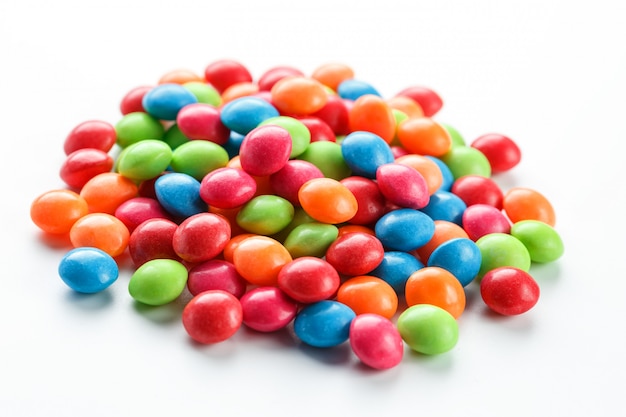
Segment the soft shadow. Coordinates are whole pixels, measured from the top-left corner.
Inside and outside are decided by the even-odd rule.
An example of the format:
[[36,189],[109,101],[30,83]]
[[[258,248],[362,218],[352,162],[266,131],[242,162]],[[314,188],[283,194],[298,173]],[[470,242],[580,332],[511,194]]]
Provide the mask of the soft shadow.
[[94,311],[101,310],[110,306],[113,302],[113,297],[110,291],[104,290],[97,293],[89,294],[81,293],[74,291],[68,291],[65,298],[72,305],[86,311]]
[[560,263],[558,262],[544,263],[533,263],[531,266],[530,274],[535,278],[541,289],[547,288],[551,288],[558,284],[562,278],[562,272]]
[[244,325],[243,324],[239,331],[238,338],[244,343],[251,343],[272,349],[285,347],[286,348],[293,348],[299,344],[299,342],[288,328],[284,328],[271,332],[263,332],[252,329]]
[[179,324],[184,306],[180,303],[174,302],[159,306],[152,306],[136,301],[133,304],[133,309],[142,316],[152,322],[158,324],[166,325],[175,324]]
[[70,240],[68,233],[59,235],[46,233],[41,230],[38,235],[38,240],[48,247],[57,250],[69,251],[73,246]]
[[407,348],[405,355],[408,361],[418,363],[420,368],[427,369],[431,371],[439,373],[444,372],[448,372],[453,368],[454,358],[454,348],[447,352],[437,354],[429,355],[418,352],[411,349]]
[[307,356],[322,364],[335,366],[348,364],[354,357],[351,348],[347,342],[345,342],[337,346],[326,348],[319,348],[303,343],[297,344],[297,349],[304,353]]
[[496,323],[500,327],[512,331],[515,333],[526,333],[532,331],[533,325],[531,314],[522,313],[522,314],[508,316],[500,314],[492,310],[489,307],[485,306],[480,313],[482,317],[490,322]]

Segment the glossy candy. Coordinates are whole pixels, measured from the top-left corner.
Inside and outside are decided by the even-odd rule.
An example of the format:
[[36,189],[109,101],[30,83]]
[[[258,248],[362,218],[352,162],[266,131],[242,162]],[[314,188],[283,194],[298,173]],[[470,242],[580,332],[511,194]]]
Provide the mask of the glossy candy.
[[154,306],[163,305],[171,302],[178,298],[185,288],[188,276],[188,272],[184,265],[178,261],[167,259],[155,259],[145,263],[136,270],[132,275],[128,284],[128,291],[132,298],[141,303]]
[[406,302],[409,307],[416,305],[425,304],[437,306],[445,310],[455,318],[459,318],[465,309],[466,303],[466,296],[462,285],[454,274],[443,268],[428,266],[413,273],[406,282],[405,295]]
[[242,169],[251,175],[260,176],[265,176],[273,174],[283,168],[289,159],[292,151],[292,139],[289,131],[282,127],[277,125],[263,125],[254,129],[246,135],[241,145],[239,154]]
[[206,203],[200,197],[200,183],[196,179],[189,175],[182,173],[169,173],[159,177],[154,184],[156,196],[159,202],[167,212],[176,217],[184,218],[207,211]]
[[283,267],[293,260],[286,248],[279,242],[269,237],[263,236],[252,236],[243,240],[234,248],[233,253],[232,260],[239,274],[251,284],[262,286],[268,286],[277,285],[278,275]]
[[544,263],[556,261],[563,255],[564,249],[563,243],[561,238],[557,231],[551,226],[543,222],[535,220],[523,220],[516,223],[511,226],[510,234],[520,240],[528,250],[532,262]]
[[352,224],[367,225],[374,223],[385,213],[386,207],[386,201],[379,188],[377,183],[373,180],[359,176],[350,176],[339,181],[350,190],[357,200],[357,213],[348,221]]
[[277,66],[269,69],[264,72],[259,78],[257,82],[258,86],[261,91],[270,91],[274,84],[283,78],[290,76],[304,76],[304,73],[298,69],[290,66]]
[[59,174],[62,180],[69,186],[74,189],[80,190],[88,180],[101,173],[110,172],[114,164],[113,158],[107,153],[101,150],[92,148],[81,148],[69,154],[61,167]]
[[345,64],[337,62],[329,62],[321,65],[314,70],[311,77],[326,86],[336,91],[340,83],[346,80],[354,78],[354,70],[349,66]]
[[335,135],[345,135],[350,133],[349,122],[349,110],[345,100],[338,96],[334,95],[328,95],[326,104],[319,110],[311,115],[324,121],[331,129]]
[[413,154],[409,154],[396,158],[395,161],[398,164],[406,165],[413,168],[419,172],[426,182],[429,194],[431,195],[440,189],[443,183],[443,175],[441,170],[437,163],[425,156]]
[[293,220],[294,214],[294,206],[286,200],[280,197],[272,195],[260,195],[255,197],[245,204],[237,214],[236,219],[238,225],[248,232],[264,235],[271,235],[279,232],[283,229]]
[[398,125],[396,134],[402,146],[411,153],[422,155],[429,155],[439,157],[447,153],[452,148],[452,141],[447,131],[442,125],[427,117],[415,118],[406,119]]
[[422,175],[415,169],[405,165],[394,163],[380,165],[376,172],[376,180],[381,193],[390,202],[400,207],[416,209],[422,209],[428,206],[431,199],[426,181]]
[[280,116],[268,119],[267,119],[258,126],[272,125],[279,126],[288,131],[292,144],[289,158],[294,158],[303,153],[311,142],[311,133],[305,124],[299,120],[288,116]]
[[364,275],[376,268],[382,261],[384,254],[383,246],[379,239],[369,234],[356,232],[345,234],[341,236],[331,244],[326,253],[326,260],[341,274],[351,276]]
[[231,230],[230,225],[224,217],[211,213],[200,213],[189,217],[182,222],[178,227],[173,236],[172,242],[175,252],[184,260],[190,262],[200,262],[212,259],[220,254],[231,237]]
[[430,267],[439,267],[451,272],[464,288],[475,279],[480,269],[482,261],[482,256],[479,248],[471,239],[457,238],[446,241],[438,246],[431,254],[426,265]]
[[209,173],[219,168],[225,167],[229,160],[227,152],[219,145],[213,142],[205,140],[193,140],[182,144],[173,151],[171,158],[171,167],[176,172],[187,174],[200,181]]
[[471,143],[471,147],[475,148],[482,152],[490,163],[492,173],[498,173],[508,171],[517,165],[521,159],[521,151],[515,142],[508,137],[497,133],[488,133],[477,138]]
[[240,298],[243,316],[243,323],[248,327],[261,332],[271,332],[279,330],[288,325],[295,318],[298,308],[298,304],[290,298],[279,288],[270,286],[258,287],[249,291]]
[[342,98],[354,101],[358,99],[359,97],[370,94],[371,95],[381,96],[377,89],[371,84],[365,81],[352,78],[346,79],[339,83],[336,90],[338,95]]
[[481,267],[478,274],[478,279],[482,279],[485,274],[491,270],[499,267],[506,266],[515,267],[524,271],[529,271],[531,264],[531,258],[528,250],[521,241],[512,235],[500,233],[492,233],[484,236],[477,240],[476,244],[480,250],[482,258]]
[[64,142],[63,148],[66,156],[80,149],[97,149],[105,153],[110,151],[116,142],[116,132],[114,126],[107,122],[99,120],[89,120],[79,124],[72,129],[67,136]]
[[415,251],[420,260],[425,263],[427,262],[432,252],[443,243],[454,238],[469,238],[468,233],[460,226],[455,223],[443,220],[434,220],[434,231],[433,235],[429,241]]
[[202,344],[211,344],[223,342],[231,337],[238,331],[242,324],[243,317],[243,313],[240,301],[234,296],[227,292],[219,290],[212,290],[203,292],[193,297],[185,307],[182,316],[182,324],[189,336],[195,341]]
[[368,313],[377,314],[390,320],[396,313],[398,306],[398,297],[395,291],[388,283],[381,279],[373,276],[364,275],[353,277],[342,283],[337,292],[337,301],[349,306],[357,315]]
[[332,129],[325,121],[318,117],[311,116],[309,117],[300,117],[298,120],[304,124],[309,132],[310,136],[310,142],[322,141],[326,141],[335,142],[336,138],[334,131]]
[[384,99],[377,95],[369,94],[365,94],[356,99],[349,111],[349,124],[350,130],[354,132],[361,131],[371,132],[381,138],[387,143],[391,143],[396,133],[396,121],[392,111]]
[[309,180],[316,178],[323,178],[324,174],[316,166],[309,162],[301,160],[288,160],[281,169],[270,176],[270,181],[271,187],[275,194],[287,200],[294,206],[300,206],[300,202],[298,198],[298,192],[301,186]]
[[183,107],[177,114],[176,122],[181,132],[188,138],[192,140],[206,140],[221,145],[225,144],[230,135],[230,130],[222,123],[219,110],[211,105],[203,103],[194,103]]
[[197,295],[204,291],[215,290],[222,290],[228,292],[238,298],[240,298],[245,294],[247,287],[247,282],[238,274],[234,265],[230,262],[219,259],[213,259],[198,264],[189,270],[187,285],[189,292],[193,295]]
[[181,85],[187,82],[195,81],[196,82],[203,81],[203,78],[190,69],[182,68],[178,68],[169,71],[161,76],[158,81],[158,84],[166,84],[170,83],[181,84]]
[[144,86],[139,86],[132,89],[125,94],[120,102],[120,112],[124,115],[137,112],[145,113],[142,102],[144,95],[154,87],[146,85]]
[[65,284],[75,291],[88,294],[95,293],[105,290],[116,281],[119,275],[118,265],[110,255],[99,249],[91,247],[83,247],[70,250],[61,260],[58,267],[58,271],[59,275]]
[[312,222],[299,225],[291,230],[284,241],[284,245],[293,258],[305,256],[312,256],[323,257],[332,243],[336,240],[339,234],[338,228],[334,225],[316,222]]
[[341,344],[348,340],[349,336],[350,325],[352,321],[356,316],[354,312],[347,306],[336,301],[328,300],[324,300],[309,305],[303,308],[297,315],[294,322],[294,330],[297,337],[303,342],[308,345],[320,348],[330,348]]
[[536,220],[541,221],[553,227],[555,226],[556,220],[555,210],[552,205],[546,197],[538,191],[527,187],[513,187],[506,192],[503,201],[503,208],[508,218],[514,223],[523,220]]
[[512,267],[500,267],[489,271],[483,278],[480,284],[480,290],[481,296],[486,305],[493,311],[500,314],[509,316],[523,314],[535,306],[538,301],[540,294],[540,289],[537,283],[527,271]]
[[55,234],[63,234],[68,233],[75,222],[82,217],[88,214],[88,205],[86,200],[76,192],[69,190],[50,190],[40,195],[31,203],[30,212],[31,219],[35,225],[46,233]]
[[450,191],[463,200],[467,206],[478,204],[485,204],[490,205],[500,210],[502,206],[504,196],[500,187],[493,179],[478,175],[467,175],[459,178],[453,183]]
[[226,127],[240,134],[245,135],[255,128],[261,123],[267,119],[279,116],[278,110],[271,104],[265,100],[257,97],[240,97],[224,105],[221,109],[221,121]]
[[257,187],[254,178],[242,170],[228,167],[223,167],[215,170],[206,175],[202,180],[200,184],[199,195],[209,206],[228,209],[241,206],[250,201],[256,192]]
[[404,96],[413,99],[422,109],[425,117],[430,117],[436,114],[443,106],[443,99],[433,90],[424,86],[410,86],[397,93],[397,96]]
[[128,146],[121,152],[117,160],[117,171],[122,175],[133,180],[140,181],[155,178],[168,168],[172,159],[173,154],[171,148],[164,141],[153,139],[146,139]]
[[271,90],[271,101],[282,114],[305,115],[311,114],[321,109],[326,104],[327,94],[323,85],[318,81],[312,78],[295,76],[291,76],[282,78],[274,84]]
[[370,367],[379,370],[389,369],[398,365],[402,361],[404,350],[404,344],[398,330],[392,321],[379,315],[373,314],[360,314],[352,320],[349,331],[349,342],[352,349],[361,362]]
[[69,234],[70,240],[75,248],[82,247],[94,247],[99,249],[114,257],[121,255],[126,249],[128,244],[130,233],[124,224],[118,219],[112,215],[104,213],[91,213],[82,217],[75,222],[70,230]]
[[117,144],[122,148],[145,139],[161,139],[165,133],[165,129],[158,119],[144,112],[132,112],[124,116],[115,126]]
[[80,194],[85,200],[89,207],[91,213],[101,212],[100,213],[114,214],[115,210],[124,202],[138,195],[138,186],[131,180],[118,173],[110,172],[106,172],[95,176],[88,181],[81,189]]
[[277,280],[278,287],[293,299],[302,303],[312,303],[331,298],[336,292],[340,284],[340,279],[339,275],[334,267],[324,260],[316,257],[308,256],[295,259],[287,264],[280,270]]
[[145,197],[136,197],[128,200],[121,204],[116,210],[114,214],[119,220],[121,220],[131,233],[133,232],[135,228],[145,221],[154,218],[159,218],[168,219],[169,217],[168,213],[164,210],[156,199]]
[[249,96],[253,96],[259,93],[259,88],[257,84],[253,82],[241,82],[239,83],[233,84],[224,90],[221,95],[222,103],[227,103],[237,98]]
[[205,69],[204,74],[205,80],[218,90],[221,94],[225,89],[234,84],[242,82],[252,82],[252,76],[247,68],[241,63],[237,61],[229,59],[222,59],[210,63]]
[[177,115],[180,110],[187,105],[198,102],[196,98],[189,90],[178,84],[170,83],[166,83],[154,87],[143,96],[142,105],[147,113],[158,119],[167,121],[176,120]]
[[130,235],[128,245],[129,253],[133,262],[136,267],[140,266],[148,261],[155,259],[167,259],[180,260],[173,247],[172,241],[178,225],[170,220],[162,218],[155,218],[144,221],[134,229]]
[[386,250],[396,250],[408,252],[419,248],[428,242],[433,236],[435,229],[433,221],[429,216],[417,210],[405,208],[392,211],[384,215],[376,222],[375,229],[376,236],[382,243]]
[[431,195],[428,204],[421,208],[421,211],[425,213],[434,220],[446,220],[461,225],[462,223],[462,216],[467,207],[465,203],[456,195],[450,192],[440,190]]
[[487,177],[491,177],[491,167],[486,157],[478,149],[466,146],[455,146],[440,157],[449,168],[453,175],[454,179],[458,179],[461,177],[468,175],[477,175]]
[[379,266],[368,274],[380,278],[389,284],[398,295],[403,295],[405,291],[406,282],[411,275],[418,270],[425,266],[417,258],[406,252],[398,251],[386,251]]
[[[182,84],[185,88],[191,92],[196,98],[198,103],[207,104],[216,107],[220,106],[222,104],[222,100],[219,94],[215,88],[211,85],[203,81],[189,81]],[[188,105],[187,107],[192,105]]]
[[417,304],[406,309],[397,319],[397,326],[401,336],[405,343],[413,350],[420,353],[428,355],[432,355],[444,353],[449,351],[457,344],[459,331],[457,321],[449,312],[437,306],[426,304]]
[[302,185],[298,193],[299,200],[302,207],[309,215],[318,221],[332,224],[336,224],[348,221],[357,213],[358,205],[356,198],[347,187],[336,180],[329,178],[315,178]]
[[492,233],[510,233],[511,228],[511,224],[502,211],[490,205],[482,204],[475,204],[468,207],[464,212],[462,218],[462,224],[470,239],[475,241],[485,235]]
[[339,180],[350,176],[351,170],[345,161],[342,152],[341,145],[334,142],[312,142],[307,148],[298,158],[311,163],[317,167],[325,176],[332,179]]
[[377,134],[363,131],[356,131],[346,136],[342,142],[341,149],[344,160],[351,170],[354,175],[360,176],[372,179],[376,177],[377,169],[381,166],[393,162],[394,158],[390,148],[383,138]]

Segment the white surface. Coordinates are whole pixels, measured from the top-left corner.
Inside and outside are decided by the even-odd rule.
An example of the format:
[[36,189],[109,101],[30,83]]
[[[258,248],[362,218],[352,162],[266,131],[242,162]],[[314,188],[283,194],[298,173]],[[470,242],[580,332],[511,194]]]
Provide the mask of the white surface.
[[[625,188],[623,183],[626,98],[626,3],[615,1],[530,1],[382,2],[340,1],[294,2],[272,0],[263,2],[33,1],[3,0],[0,4],[0,108],[3,122],[2,299],[0,306],[0,416],[261,415],[361,415],[485,416],[618,415],[623,413],[624,331],[626,281],[623,270]],[[441,94],[446,104],[436,119],[453,125],[470,141],[484,132],[501,132],[515,139],[523,150],[522,164],[497,180],[506,188],[516,185],[532,187],[547,195],[557,210],[557,228],[565,241],[566,253],[558,262],[531,270],[542,288],[540,303],[526,315],[504,319],[486,313],[475,287],[470,291],[468,309],[460,321],[460,342],[451,352],[433,358],[407,353],[400,366],[382,373],[360,367],[347,345],[327,352],[299,347],[288,334],[264,335],[242,330],[224,344],[202,347],[190,343],[179,321],[182,304],[151,309],[138,307],[127,294],[128,268],[112,288],[97,296],[75,296],[59,279],[55,270],[66,249],[63,242],[45,242],[28,217],[29,204],[40,193],[63,185],[56,174],[64,158],[62,143],[72,126],[91,118],[117,122],[120,97],[136,85],[155,83],[162,74],[180,66],[202,73],[207,63],[227,57],[242,61],[257,76],[274,65],[293,65],[308,73],[323,62],[338,61],[352,65],[358,78],[371,82],[387,97],[412,84],[426,84]]]

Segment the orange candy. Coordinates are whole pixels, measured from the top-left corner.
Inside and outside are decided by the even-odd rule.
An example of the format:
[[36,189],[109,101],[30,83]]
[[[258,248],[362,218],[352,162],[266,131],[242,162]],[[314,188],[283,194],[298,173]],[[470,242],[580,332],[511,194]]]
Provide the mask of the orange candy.
[[443,176],[440,168],[433,160],[421,155],[411,154],[407,154],[396,159],[395,162],[404,165],[409,166],[415,169],[423,176],[426,181],[430,195],[434,194],[441,186],[443,182]]
[[233,263],[233,257],[234,251],[239,245],[242,241],[250,237],[259,236],[253,233],[242,233],[237,235],[233,235],[224,248],[222,253],[224,260]]
[[425,264],[427,263],[431,253],[441,244],[449,240],[456,238],[469,238],[464,229],[460,226],[451,222],[443,220],[434,220],[435,229],[434,236],[424,245],[416,250],[415,252],[421,261]]
[[233,251],[233,263],[237,271],[245,280],[254,285],[265,286],[277,286],[278,280],[278,275],[283,266],[292,261],[292,257],[286,248],[278,241],[269,237],[257,235],[241,240]]
[[424,117],[424,113],[420,105],[409,97],[401,96],[398,96],[391,98],[386,101],[390,108],[398,110],[402,112],[408,116],[408,118],[413,118]]
[[389,143],[393,140],[396,133],[396,121],[391,108],[387,104],[381,97],[371,94],[365,94],[357,99],[353,104],[349,112],[349,126],[351,131],[367,131],[375,134],[381,137],[385,142]]
[[313,71],[312,78],[335,91],[337,91],[338,86],[345,80],[354,78],[354,72],[352,68],[342,63],[328,63],[320,66]]
[[138,195],[138,186],[131,180],[117,173],[107,172],[95,176],[86,183],[81,190],[80,194],[87,202],[90,213],[101,213],[114,214],[116,209],[124,202]]
[[428,304],[437,306],[449,312],[453,317],[458,318],[463,313],[466,303],[466,297],[463,287],[458,279],[451,273],[443,268],[435,267],[426,267],[416,271],[408,278],[405,288],[405,296],[408,307],[419,304]]
[[94,247],[100,249],[113,257],[118,256],[124,252],[128,244],[130,234],[126,226],[118,219],[112,215],[104,213],[90,213],[75,222],[70,231],[70,241],[74,247]]
[[232,85],[226,88],[221,95],[222,99],[222,104],[225,104],[233,100],[241,97],[250,96],[255,94],[259,92],[259,88],[257,83],[252,82],[241,82]]
[[533,189],[521,187],[514,187],[505,193],[503,201],[503,209],[509,219],[514,223],[523,220],[534,220],[541,221],[553,227],[555,226],[556,219],[555,210],[549,201],[544,195]]
[[357,314],[371,313],[378,314],[389,319],[395,315],[398,307],[398,298],[396,293],[390,285],[382,279],[373,276],[363,275],[348,279],[339,288],[337,294],[337,301],[347,305]]
[[292,76],[283,78],[274,84],[271,90],[271,98],[274,105],[282,114],[305,115],[311,114],[323,108],[327,101],[327,93],[324,86],[317,80],[310,78],[298,76]]
[[336,224],[345,222],[349,220],[356,214],[358,207],[358,203],[354,195],[347,187],[336,180],[324,177],[310,180],[301,186],[298,193],[298,197],[302,207],[307,214],[316,220],[325,223]]
[[366,226],[353,224],[348,224],[342,226],[338,228],[338,237],[350,233],[365,233],[370,235],[375,236],[375,231],[371,228]]
[[198,75],[192,71],[187,69],[176,69],[166,73],[159,79],[158,84],[174,83],[175,84],[184,84],[188,82],[204,82],[204,78]]
[[45,232],[53,234],[63,234],[68,233],[75,222],[82,217],[88,214],[88,206],[85,199],[75,192],[61,189],[45,192],[34,200],[31,205],[30,212],[31,219],[35,225]]
[[411,118],[402,121],[397,128],[397,136],[401,144],[408,152],[423,155],[428,155],[438,157],[443,155],[451,149],[452,145],[452,141],[450,135],[442,125],[427,117]]

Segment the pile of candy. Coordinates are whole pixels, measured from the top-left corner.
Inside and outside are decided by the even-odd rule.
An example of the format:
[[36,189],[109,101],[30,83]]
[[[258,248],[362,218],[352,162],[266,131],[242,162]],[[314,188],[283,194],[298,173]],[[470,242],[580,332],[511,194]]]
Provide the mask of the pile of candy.
[[155,85],[136,87],[123,97],[120,108],[122,115],[115,125],[99,120],[87,120],[71,130],[63,145],[67,157],[59,173],[67,188],[45,192],[31,203],[31,220],[46,233],[68,235],[73,248],[61,259],[57,273],[71,289],[85,294],[103,291],[119,278],[119,256],[128,251],[136,268],[128,284],[128,293],[137,302],[158,307],[189,295],[180,320],[190,337],[200,343],[216,343],[229,339],[243,325],[260,332],[273,332],[291,325],[300,342],[326,349],[348,341],[356,356],[367,365],[380,370],[396,366],[402,359],[405,344],[422,354],[439,354],[454,348],[458,338],[458,319],[465,310],[467,285],[478,285],[486,306],[503,316],[525,313],[538,302],[540,288],[529,272],[532,263],[554,262],[563,254],[563,243],[555,228],[554,208],[537,190],[521,187],[502,190],[491,176],[519,164],[521,153],[514,141],[502,134],[488,133],[467,144],[457,130],[432,118],[444,104],[433,90],[420,86],[409,87],[390,98],[383,98],[373,85],[355,78],[353,70],[345,64],[323,64],[308,76],[296,68],[285,66],[270,68],[255,82],[246,66],[229,59],[208,64],[202,76],[186,69],[167,72]]

